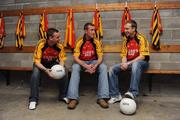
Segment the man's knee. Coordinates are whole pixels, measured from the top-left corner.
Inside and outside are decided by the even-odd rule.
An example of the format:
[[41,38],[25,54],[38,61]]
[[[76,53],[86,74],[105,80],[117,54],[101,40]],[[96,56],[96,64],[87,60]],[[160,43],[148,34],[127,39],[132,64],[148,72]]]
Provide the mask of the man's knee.
[[33,66],[32,77],[36,77],[40,76],[41,72],[41,70],[37,67],[35,65]]
[[136,61],[138,62],[134,62],[132,65],[132,71],[138,71],[136,70],[141,69],[141,61]]
[[99,70],[106,70],[107,72],[107,66],[106,65],[102,63],[102,64],[99,65]]
[[111,66],[109,69],[109,74],[112,74],[114,71],[114,66]]
[[78,64],[73,64],[72,69],[73,70],[78,70],[79,72],[80,69],[80,65]]

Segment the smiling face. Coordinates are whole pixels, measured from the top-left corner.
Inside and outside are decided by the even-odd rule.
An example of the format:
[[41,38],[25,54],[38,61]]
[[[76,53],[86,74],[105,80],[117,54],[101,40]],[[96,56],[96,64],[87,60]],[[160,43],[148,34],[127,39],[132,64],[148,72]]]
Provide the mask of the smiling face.
[[125,33],[127,37],[133,37],[134,36],[136,31],[135,27],[134,26],[133,28],[131,23],[126,23],[125,26]]
[[94,38],[95,34],[95,26],[88,25],[88,27],[85,31],[86,35],[86,39],[89,39]]
[[54,32],[52,36],[49,37],[48,41],[48,45],[51,46],[55,45],[56,44],[60,41],[60,32]]

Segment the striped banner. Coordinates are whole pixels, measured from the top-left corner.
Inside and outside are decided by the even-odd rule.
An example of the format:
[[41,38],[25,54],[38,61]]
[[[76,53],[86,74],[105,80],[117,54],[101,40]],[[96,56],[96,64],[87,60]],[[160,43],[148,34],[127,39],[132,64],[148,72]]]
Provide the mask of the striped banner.
[[39,28],[39,39],[46,39],[47,37],[48,23],[48,17],[46,12],[43,12],[43,14],[41,14]]
[[97,40],[102,40],[103,38],[103,32],[102,23],[102,19],[99,11],[96,9],[94,13],[93,20],[93,22],[92,22],[95,26],[96,31],[96,35],[95,38],[99,39]]
[[63,42],[64,47],[71,47],[69,48],[74,49],[75,45],[75,38],[74,23],[74,18],[73,11],[74,10],[70,9],[68,11],[66,22],[66,30],[64,44]]
[[124,27],[126,22],[130,20],[131,20],[131,15],[128,7],[125,7],[122,17],[121,30],[121,35],[124,36],[125,34],[125,28]]
[[159,50],[160,48],[160,34],[161,34],[163,30],[162,31],[162,26],[159,12],[158,11],[157,7],[154,7],[154,9],[152,17],[151,26],[150,33],[152,36],[152,44],[153,48]]
[[17,24],[16,31],[16,47],[20,49],[23,47],[24,43],[25,42],[23,42],[26,35],[25,25],[24,21],[25,22],[24,16],[23,13],[20,13],[20,16]]

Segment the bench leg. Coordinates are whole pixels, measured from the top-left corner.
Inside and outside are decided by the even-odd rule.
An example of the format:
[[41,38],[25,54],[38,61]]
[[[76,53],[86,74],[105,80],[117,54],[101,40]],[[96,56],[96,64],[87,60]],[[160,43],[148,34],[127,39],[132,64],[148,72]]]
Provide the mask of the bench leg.
[[6,84],[7,86],[10,85],[10,71],[7,71],[6,76]]
[[149,92],[153,91],[152,90],[152,79],[153,75],[151,73],[149,76],[148,84],[149,88]]

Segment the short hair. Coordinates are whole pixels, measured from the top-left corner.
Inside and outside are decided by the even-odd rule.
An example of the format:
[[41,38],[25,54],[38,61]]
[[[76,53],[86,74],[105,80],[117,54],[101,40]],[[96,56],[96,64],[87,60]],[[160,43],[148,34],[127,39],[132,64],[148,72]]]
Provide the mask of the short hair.
[[47,31],[47,39],[49,39],[49,37],[53,37],[53,35],[56,31],[56,33],[59,32],[57,29],[53,28],[49,28]]
[[132,27],[135,28],[136,32],[137,30],[137,24],[135,20],[129,20],[125,23],[127,24],[127,23],[131,24]]
[[87,30],[88,28],[88,26],[93,26],[95,25],[89,22],[84,25],[84,30]]

